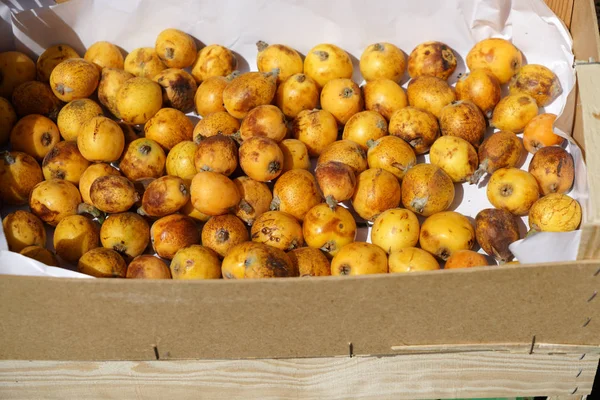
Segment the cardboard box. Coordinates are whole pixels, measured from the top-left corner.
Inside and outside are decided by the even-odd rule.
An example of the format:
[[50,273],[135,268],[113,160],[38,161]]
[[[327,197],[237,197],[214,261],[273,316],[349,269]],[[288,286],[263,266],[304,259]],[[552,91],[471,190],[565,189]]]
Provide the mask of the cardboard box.
[[[571,355],[588,355],[578,377],[583,377],[574,393],[581,395],[589,393],[600,348],[600,268],[600,159],[595,154],[600,148],[600,65],[591,61],[600,61],[600,42],[593,0],[546,1],[570,28],[574,41],[574,52],[577,60],[578,90],[573,92],[559,125],[567,131],[574,125],[574,138],[586,151],[592,207],[582,227],[582,241],[577,262],[519,266],[491,267],[435,273],[424,273],[321,279],[302,278],[276,280],[188,282],[172,281],[90,280],[10,276],[0,276],[0,360],[70,360],[75,361],[253,359],[342,357],[365,356],[393,356],[410,353],[445,354],[448,361],[457,353],[498,351],[507,354],[563,354],[571,367],[580,366]],[[440,394],[471,395],[511,395],[509,382],[506,390],[454,391],[432,384],[438,391],[386,393],[408,398],[434,397]],[[548,387],[536,387],[534,392],[523,387],[522,394],[565,394],[573,389],[548,383]],[[317,396],[344,396],[334,382],[328,392],[309,392]],[[379,360],[371,371],[384,373],[391,366]],[[4,373],[15,371],[15,363],[4,361]],[[461,378],[460,361],[448,365]],[[549,361],[531,356],[526,362],[542,364]],[[356,395],[367,388],[350,385]],[[506,369],[513,373],[523,367],[518,364]],[[506,363],[501,356],[496,363]],[[230,371],[235,382],[235,371]]]

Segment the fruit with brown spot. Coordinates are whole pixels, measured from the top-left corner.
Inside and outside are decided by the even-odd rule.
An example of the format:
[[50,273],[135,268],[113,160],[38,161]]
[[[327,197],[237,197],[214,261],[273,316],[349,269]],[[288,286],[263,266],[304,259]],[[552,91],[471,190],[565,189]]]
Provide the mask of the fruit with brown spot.
[[367,160],[370,168],[381,168],[395,175],[399,180],[403,179],[407,171],[417,163],[416,155],[412,147],[400,137],[389,135],[367,144],[370,146],[367,152]]
[[303,169],[295,169],[283,173],[277,180],[273,189],[273,200],[271,204],[271,210],[277,210],[285,212],[302,221],[307,212],[314,206],[323,201],[316,179],[312,173]]
[[378,80],[369,81],[362,87],[365,106],[365,110],[375,111],[379,113],[389,122],[394,113],[408,105],[408,100],[404,89],[397,83],[389,79],[376,79]]
[[20,254],[29,258],[33,259],[49,266],[53,266],[58,267],[60,266],[58,261],[53,253],[47,249],[36,245],[32,245],[24,248],[20,252]]
[[83,157],[92,162],[106,162],[108,163],[116,161],[120,158],[123,152],[125,144],[125,140],[123,132],[119,125],[115,121],[103,116],[97,116],[87,121],[82,127],[77,137],[77,146]]
[[11,152],[0,152],[0,198],[4,204],[19,205],[27,204],[31,192],[34,187],[44,179],[41,168],[34,158],[25,153],[13,151]]
[[59,179],[50,179],[52,180],[43,181],[34,186],[29,197],[29,206],[33,214],[37,216],[43,221],[52,226],[56,226],[62,219],[68,216],[77,214],[77,210],[78,206],[81,202],[81,198],[78,190],[73,184],[65,180]]
[[150,236],[153,249],[160,257],[171,260],[179,249],[200,243],[200,233],[196,224],[191,218],[178,214],[173,214],[161,218],[155,221],[150,228]]
[[567,232],[576,230],[581,223],[582,215],[581,207],[578,201],[565,194],[551,193],[541,198],[534,203],[529,211],[529,225],[532,230],[546,232]]
[[401,80],[406,70],[406,59],[404,53],[397,47],[391,43],[383,42],[379,42],[370,45],[364,50],[360,58],[359,65],[360,70],[363,77],[367,82],[379,79],[388,79],[398,83]]
[[[112,114],[118,118],[121,118],[117,103],[117,98],[119,91],[124,84],[126,82],[134,77],[134,75],[121,69],[111,68],[103,68],[100,81],[98,88],[98,98],[101,104],[105,106]],[[142,94],[139,98],[143,98]]]
[[104,68],[124,69],[124,59],[123,54],[118,46],[106,41],[99,41],[91,45],[87,50],[84,55],[85,60],[94,64],[98,68],[101,73]]
[[470,250],[460,250],[453,253],[447,260],[443,269],[473,268],[472,267],[488,266],[489,264],[485,256],[474,251]]
[[287,45],[277,44],[270,45],[262,41],[257,41],[257,47],[258,51],[257,58],[257,67],[260,72],[269,72],[275,69],[279,71],[277,79],[277,84],[280,84],[287,80],[290,76],[303,72],[303,62],[301,57],[297,51]]
[[547,113],[546,113],[535,116],[525,127],[523,137],[523,144],[526,150],[531,153],[534,154],[543,147],[559,145],[563,143],[564,139],[560,136],[554,133],[553,125],[557,117],[555,114]]
[[234,117],[240,119],[245,118],[252,109],[261,105],[271,104],[274,98],[277,87],[276,83],[277,73],[275,72],[264,73],[260,72],[247,72],[233,79],[226,87],[223,92],[223,103],[226,110]]
[[164,172],[166,159],[164,151],[160,145],[153,140],[145,138],[141,138],[133,141],[127,145],[123,153],[123,156],[119,164],[120,171],[130,180],[135,181],[144,178],[157,178],[163,175]]
[[18,116],[23,116],[33,114],[39,114],[47,117],[55,121],[64,103],[55,96],[51,89],[49,84],[36,81],[28,81],[16,87],[13,92],[12,97],[12,104]]
[[509,87],[510,94],[519,94],[523,93],[531,96],[536,100],[538,107],[543,107],[548,105],[554,101],[562,92],[562,88],[559,80],[555,73],[543,65],[535,64],[527,64],[522,67],[517,74],[513,76],[510,82]]
[[439,118],[440,131],[443,136],[455,136],[466,140],[476,148],[478,148],[483,139],[487,126],[485,118],[483,114],[475,104],[469,101],[461,101],[459,100],[446,106],[441,110]]
[[354,242],[357,232],[356,222],[353,216],[346,208],[339,206],[331,207],[323,203],[310,209],[305,218],[302,228],[303,235],[307,246],[323,251],[328,256],[334,256],[347,244]]
[[388,264],[390,273],[403,273],[421,271],[426,271],[439,270],[440,266],[437,260],[428,252],[419,248],[413,247],[409,247],[407,248],[403,248],[393,252],[388,255]]
[[[204,246],[216,252],[221,258],[225,257],[232,248],[237,245],[250,240],[248,230],[241,219],[229,213],[224,215],[216,216],[211,217],[203,226],[201,234],[201,241]],[[219,274],[220,276],[220,267]]]
[[198,53],[197,57],[192,66],[191,73],[198,84],[212,77],[219,76],[226,76],[232,73],[237,66],[237,60],[234,54],[226,47],[214,44],[202,48]]
[[192,180],[190,190],[192,203],[195,209],[204,214],[213,216],[226,214],[234,210],[236,206],[240,203],[241,197],[236,185],[227,177],[216,172],[202,171],[196,174]]
[[281,211],[268,211],[257,217],[252,226],[251,231],[251,240],[255,242],[266,244],[284,251],[290,251],[302,247],[304,243],[302,226],[294,216]]
[[242,122],[240,128],[240,139],[246,140],[252,137],[257,136],[267,137],[277,142],[281,142],[287,135],[287,126],[285,116],[279,108],[273,105],[267,104],[258,106],[254,109],[250,110]]
[[516,167],[522,156],[523,152],[523,145],[517,136],[513,132],[505,131],[498,131],[484,140],[478,151],[479,167],[468,181],[472,184],[476,184],[485,173],[491,174],[501,168],[511,168]]
[[279,85],[276,93],[275,104],[279,107],[286,117],[291,119],[296,118],[301,111],[314,109],[318,107],[320,96],[320,90],[316,82],[305,74],[298,73],[291,76]]
[[141,48],[136,48],[127,55],[124,61],[124,70],[137,77],[151,79],[167,67],[159,57],[154,48],[148,47],[143,47]]
[[381,247],[386,253],[390,254],[398,250],[409,247],[414,247],[418,243],[420,227],[417,217],[413,212],[407,209],[397,208],[384,211],[375,220],[370,233],[371,243]]
[[278,144],[284,156],[283,171],[285,172],[294,169],[302,169],[309,170],[311,167],[311,163],[307,148],[305,144],[299,140],[295,139],[284,139]]
[[371,222],[381,213],[389,209],[398,207],[401,199],[401,187],[396,177],[388,171],[372,168],[374,169],[367,169],[358,176],[356,188],[352,198],[352,205],[357,214],[362,218]]
[[494,74],[501,84],[508,83],[513,76],[521,69],[522,61],[522,53],[510,42],[501,38],[489,38],[480,41],[470,50],[466,57],[466,63],[469,70],[482,69],[487,69]]
[[100,229],[100,239],[103,247],[117,251],[124,259],[129,260],[142,254],[147,247],[150,241],[150,228],[147,221],[141,216],[132,212],[111,214],[103,223]]
[[388,262],[386,253],[379,247],[370,243],[360,242],[353,242],[342,247],[338,253],[334,257],[331,262],[331,275],[335,276],[356,275],[376,274],[388,272]]
[[509,248],[510,244],[520,239],[519,228],[517,218],[506,210],[489,208],[483,210],[478,213],[475,219],[476,229],[476,239],[481,248],[489,255],[495,258],[501,263],[509,262],[514,256]]
[[189,201],[190,196],[188,187],[182,178],[170,175],[166,175],[152,181],[145,190],[142,199],[142,208],[137,211],[143,215],[154,217],[161,217],[175,213],[185,205]]
[[457,100],[454,89],[445,80],[432,76],[422,75],[411,79],[408,85],[407,92],[408,102],[410,106],[419,108],[423,110],[431,112],[436,118],[440,117],[441,110],[447,105]]
[[174,146],[167,154],[166,163],[166,170],[167,174],[179,177],[186,180],[191,180],[196,173],[197,172],[195,164],[195,157],[198,147],[196,143],[192,141],[182,141]]
[[185,280],[198,279],[221,279],[221,262],[214,251],[204,246],[198,245],[192,245],[178,250],[170,264],[170,270],[173,279]]
[[78,186],[82,173],[89,167],[90,162],[82,156],[78,149],[77,145],[75,141],[60,141],[52,149],[44,158],[42,164],[43,177],[47,180],[55,178],[67,180]]
[[442,136],[435,141],[430,150],[430,160],[431,164],[436,165],[446,172],[455,183],[461,183],[470,180],[479,166],[477,152],[473,146],[467,141],[459,137],[451,136]]
[[222,274],[224,279],[247,279],[270,278],[297,277],[299,274],[298,270],[292,263],[286,253],[279,249],[261,243],[251,242],[246,242],[234,247],[224,259],[222,263]]
[[193,140],[197,143],[206,138],[218,135],[230,136],[236,133],[240,128],[240,122],[225,111],[219,111],[208,115],[199,121],[197,123],[193,131]]
[[125,177],[118,175],[107,175],[96,178],[90,187],[90,198],[94,207],[106,213],[117,213],[124,212],[131,208],[139,199],[139,195],[136,190],[132,182]]
[[423,154],[427,152],[435,141],[439,136],[439,126],[438,121],[434,115],[427,111],[419,109],[415,107],[405,107],[395,112],[392,116],[388,127],[388,131],[390,135],[398,136],[409,144],[414,150],[415,154]]
[[183,68],[190,67],[196,59],[197,53],[196,43],[192,37],[181,30],[170,28],[161,31],[157,37],[155,44],[155,50],[157,55],[168,68]]
[[536,178],[540,187],[540,191],[543,196],[552,193],[560,193],[564,194],[570,191],[574,181],[574,164],[573,157],[562,148],[554,146],[540,148],[534,155],[530,163],[528,171]]
[[339,125],[345,125],[352,116],[364,109],[364,102],[361,91],[358,85],[350,79],[339,78],[328,81],[322,89],[320,97],[320,103],[322,109],[330,112],[335,118]]
[[310,156],[318,156],[322,153],[324,149],[337,140],[338,132],[337,123],[334,116],[329,111],[315,109],[311,110],[302,110],[293,121],[292,127],[294,138],[303,142],[306,146]]
[[118,91],[116,98],[116,104],[119,115],[126,122],[132,124],[144,124],[150,120],[162,107],[162,94],[161,87],[155,82],[147,78],[141,77],[136,77],[128,80],[122,84]]
[[93,64],[81,58],[70,58],[57,65],[52,71],[49,82],[54,95],[64,102],[68,102],[77,99],[90,97],[94,92],[98,86],[100,75],[97,67]]
[[320,88],[324,87],[330,80],[342,78],[348,79],[352,77],[353,71],[353,65],[349,55],[342,49],[336,45],[323,43],[313,47],[307,54],[304,61],[304,73],[313,79],[318,84]]
[[147,122],[144,126],[145,137],[153,140],[160,144],[164,149],[169,150],[179,143],[186,140],[192,140],[193,136],[194,125],[183,112],[173,108],[162,108],[151,118]]
[[388,134],[387,127],[387,122],[382,115],[374,111],[362,111],[353,115],[345,124],[342,137],[345,140],[350,140],[355,142],[361,146],[365,151],[368,150],[368,141],[374,141]]
[[0,96],[1,96],[7,99],[11,98],[14,89],[21,84],[28,81],[32,81],[36,79],[36,65],[28,56],[20,52],[14,51],[9,51],[5,52],[0,52],[0,77],[3,77],[0,81]]
[[22,210],[18,210],[5,216],[2,222],[4,234],[10,251],[16,252],[20,252],[25,248],[29,246],[40,246],[45,247],[46,243],[46,232],[42,221],[32,213]]
[[498,103],[493,112],[492,118],[489,125],[501,130],[507,130],[516,133],[522,132],[532,119],[538,115],[538,107],[534,98],[526,94],[513,94],[505,97]]
[[287,254],[295,268],[298,269],[300,277],[320,276],[327,276],[331,275],[330,262],[320,249],[305,247],[290,251]]
[[458,100],[467,100],[473,102],[487,117],[491,117],[493,110],[501,98],[501,86],[496,76],[486,69],[477,69],[471,71],[460,78],[456,84],[456,94]]
[[475,231],[470,221],[464,216],[456,212],[450,211],[445,211],[434,214],[428,217],[421,226],[419,241],[420,247],[443,260],[447,260],[454,252],[461,250],[469,250],[474,246],[475,240]]
[[368,166],[366,152],[355,142],[348,140],[338,140],[326,147],[321,153],[317,161],[317,167],[330,162],[339,162],[348,165],[354,172],[357,175],[366,170]]
[[223,92],[229,81],[226,77],[216,76],[204,80],[198,87],[194,96],[194,103],[196,112],[202,117],[206,117],[211,114],[217,112],[225,112],[226,110],[223,104]]
[[408,72],[411,78],[424,75],[431,76],[446,80],[450,77],[455,70],[457,65],[457,61],[453,51],[449,46],[443,43],[435,41],[428,41],[420,44],[414,48],[409,57],[408,62]]
[[492,205],[497,208],[506,210],[517,216],[522,216],[527,215],[532,205],[538,200],[540,191],[538,183],[534,176],[528,172],[515,168],[501,168],[493,173],[487,185],[487,196]]
[[87,217],[80,215],[71,215],[62,219],[57,225],[54,231],[53,239],[53,243],[56,254],[64,260],[73,264],[77,263],[81,256],[93,248],[100,247],[99,225]]
[[447,210],[454,200],[455,191],[453,182],[449,175],[441,168],[432,164],[418,164],[409,170],[406,174],[402,182],[402,204],[408,209],[416,213],[426,217]]
[[31,114],[20,119],[13,128],[10,135],[10,143],[12,151],[24,152],[38,160],[41,161],[60,139],[60,134],[58,128],[54,122],[44,116],[35,114]]
[[65,60],[72,58],[80,58],[81,56],[71,47],[65,44],[59,44],[48,47],[38,58],[36,63],[37,79],[38,81],[47,83],[50,79],[51,74],[55,67]]
[[162,71],[152,79],[162,87],[163,93],[163,100],[164,106],[176,109],[185,113],[191,111],[194,107],[194,101],[197,85],[194,79],[189,73],[184,70],[175,68],[169,68]]
[[79,272],[99,278],[125,278],[127,273],[127,266],[125,262],[118,253],[112,250],[101,247],[97,247],[84,254],[79,260],[77,266]]
[[83,125],[96,116],[103,116],[102,108],[94,101],[89,99],[79,99],[67,103],[59,112],[57,120],[57,126],[63,139],[67,141],[72,141],[77,140],[77,137]]
[[319,164],[315,170],[315,176],[320,189],[326,202],[330,207],[334,207],[339,203],[350,199],[354,193],[356,185],[356,176],[354,170],[349,166],[343,163],[335,161],[331,161],[323,164]]
[[235,215],[237,216],[249,225],[252,225],[258,217],[269,210],[272,199],[272,194],[269,188],[265,183],[257,181],[247,176],[242,176],[233,180],[241,196],[241,199],[239,203],[235,208]]
[[283,153],[275,141],[266,137],[254,136],[243,142],[239,149],[239,159],[240,165],[246,175],[258,181],[265,182],[275,179],[282,173],[284,160]]
[[172,279],[169,267],[159,258],[151,255],[140,255],[130,262],[127,268],[126,278],[133,279]]

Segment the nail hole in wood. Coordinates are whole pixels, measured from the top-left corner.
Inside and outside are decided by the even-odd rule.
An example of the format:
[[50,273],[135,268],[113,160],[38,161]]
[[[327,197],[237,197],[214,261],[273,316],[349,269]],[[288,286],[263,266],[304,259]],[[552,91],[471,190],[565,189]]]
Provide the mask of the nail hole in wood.
[[594,291],[594,292],[591,296],[587,301],[587,302],[591,302],[597,295],[597,291]]
[[577,379],[581,374],[582,374],[583,370],[584,369],[580,369],[576,376]]
[[352,342],[350,342],[348,343],[349,351],[349,357],[352,358],[353,356],[353,346]]
[[156,360],[160,360],[159,350],[158,349],[156,345],[153,345],[153,348]]
[[575,394],[578,390],[578,387],[576,387],[571,393],[571,394]]
[[531,346],[530,347],[529,354],[533,354],[535,344],[536,340],[536,336],[534,335],[532,338]]
[[591,319],[589,316],[585,322],[582,327],[584,327],[584,328],[588,326],[591,321]]

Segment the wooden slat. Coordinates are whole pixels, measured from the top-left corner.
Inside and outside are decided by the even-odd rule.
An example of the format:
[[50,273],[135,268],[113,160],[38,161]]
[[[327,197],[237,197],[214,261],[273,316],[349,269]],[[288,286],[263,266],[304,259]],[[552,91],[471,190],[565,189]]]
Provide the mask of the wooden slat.
[[69,399],[73,398],[184,399],[343,399],[350,398],[369,399],[384,398],[407,399],[508,397],[514,396],[585,395],[591,392],[598,355],[562,355],[511,354],[487,352],[408,355],[388,357],[370,357],[268,360],[117,362],[76,362],[0,361],[0,399]]
[[569,29],[571,25],[571,19],[573,10],[574,0],[545,0],[545,2],[549,7],[565,24]]

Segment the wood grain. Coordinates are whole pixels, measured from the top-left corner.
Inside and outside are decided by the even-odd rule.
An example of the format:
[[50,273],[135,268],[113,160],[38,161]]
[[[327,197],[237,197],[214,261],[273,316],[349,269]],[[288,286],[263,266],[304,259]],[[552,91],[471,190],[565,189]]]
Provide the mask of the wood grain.
[[349,397],[363,399],[387,398],[404,399],[427,398],[470,398],[551,395],[587,394],[591,391],[598,355],[562,355],[511,354],[488,352],[408,355],[388,357],[370,357],[269,360],[114,362],[76,362],[0,361],[0,399],[30,399],[34,398],[55,399],[73,398],[184,399],[345,399]]
[[545,0],[545,2],[549,7],[565,24],[569,29],[571,25],[571,19],[573,10],[574,2],[576,0]]

